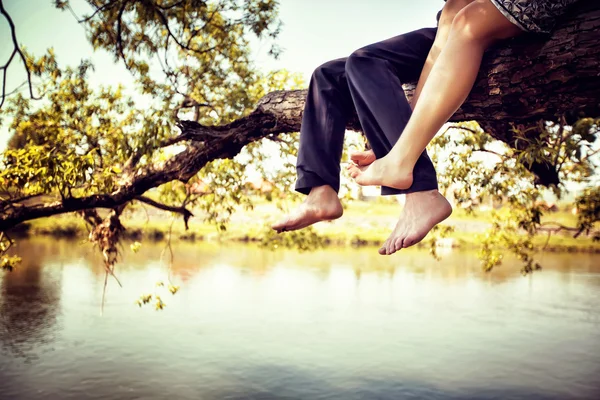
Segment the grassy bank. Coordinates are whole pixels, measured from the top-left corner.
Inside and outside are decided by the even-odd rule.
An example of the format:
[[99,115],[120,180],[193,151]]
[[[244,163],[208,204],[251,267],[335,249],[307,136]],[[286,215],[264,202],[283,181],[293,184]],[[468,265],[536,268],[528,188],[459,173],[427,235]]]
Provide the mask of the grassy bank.
[[[127,240],[134,241],[150,240],[155,241],[166,240],[172,224],[172,239],[194,241],[227,241],[248,242],[259,241],[270,223],[283,213],[270,204],[263,202],[256,205],[255,210],[251,212],[242,212],[234,214],[225,232],[220,232],[212,225],[202,222],[200,217],[190,220],[190,229],[186,231],[180,218],[176,218],[174,224],[168,214],[153,212],[149,215],[139,211],[121,220],[126,228],[125,236]],[[389,203],[357,202],[349,203],[342,219],[333,222],[317,224],[314,229],[325,239],[325,244],[341,246],[377,246],[386,239],[394,225],[400,210],[398,204]],[[464,210],[456,210],[447,222],[456,230],[438,244],[443,247],[476,248],[490,223],[491,219],[491,211],[481,211],[474,215],[467,214]],[[15,236],[26,237],[48,236],[55,237],[86,238],[88,231],[82,219],[74,215],[64,215],[55,217],[40,219],[21,225]],[[589,238],[574,238],[568,235],[554,234],[548,240],[546,235],[540,235],[534,241],[538,248],[545,247],[545,251],[588,252],[600,253],[600,243],[595,243]],[[546,219],[566,224],[573,224],[576,217],[566,212],[557,212],[549,215]]]

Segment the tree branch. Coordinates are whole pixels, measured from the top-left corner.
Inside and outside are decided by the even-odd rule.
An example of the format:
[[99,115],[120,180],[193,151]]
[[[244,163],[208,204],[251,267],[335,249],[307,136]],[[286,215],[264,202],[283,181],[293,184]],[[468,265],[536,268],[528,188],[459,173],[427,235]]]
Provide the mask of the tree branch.
[[0,100],[0,110],[4,103],[6,95],[6,82],[7,70],[15,55],[18,54],[23,62],[27,75],[27,80],[29,88],[30,97],[35,100],[39,100],[39,97],[34,96],[33,91],[33,87],[31,77],[31,72],[25,56],[20,47],[16,35],[16,29],[12,19],[5,9],[3,4],[3,0],[0,0],[0,12],[6,19],[10,27],[13,46],[13,51],[6,64],[0,68],[3,72],[2,85],[2,94]]
[[83,17],[82,19],[79,19],[70,6],[71,5],[68,6],[78,23],[84,23],[89,21],[92,19],[99,13],[110,8],[118,3],[118,1],[117,0],[113,0],[108,2],[100,7],[97,7],[96,9],[91,15]]
[[186,230],[189,230],[188,223],[189,219],[193,216],[192,212],[187,209],[184,205],[178,207],[166,205],[153,200],[145,196],[139,196],[134,199],[144,203],[145,203],[151,206],[162,210],[181,214],[183,217]]
[[170,36],[181,49],[187,50],[200,55],[201,54],[209,52],[217,48],[220,44],[203,49],[197,49],[189,46],[191,39],[187,44],[183,44],[172,32],[169,25],[168,19],[165,15],[157,5],[153,4],[155,8],[155,11],[161,20],[163,25],[167,31],[169,38]]
[[575,237],[579,236],[584,230],[576,227],[571,227],[555,222],[550,221],[550,222],[541,223],[539,230],[542,231],[547,231],[553,233],[557,233],[561,231],[575,232]]

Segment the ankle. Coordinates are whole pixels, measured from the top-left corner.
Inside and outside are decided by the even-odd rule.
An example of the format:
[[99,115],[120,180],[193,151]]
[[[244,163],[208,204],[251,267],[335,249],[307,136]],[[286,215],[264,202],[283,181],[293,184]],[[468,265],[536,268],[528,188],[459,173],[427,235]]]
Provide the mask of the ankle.
[[331,186],[327,185],[321,185],[323,186],[318,186],[312,187],[310,192],[309,193],[308,197],[311,198],[335,197],[337,198],[337,193]]
[[420,154],[420,152],[416,158],[409,152],[405,151],[404,152],[402,148],[395,152],[393,148],[392,151],[389,153],[392,157],[393,162],[397,168],[404,171],[408,171],[412,172]]
[[431,189],[433,190],[422,191],[407,193],[406,196],[406,201],[417,201],[426,197],[436,197],[439,195],[441,195],[437,189]]

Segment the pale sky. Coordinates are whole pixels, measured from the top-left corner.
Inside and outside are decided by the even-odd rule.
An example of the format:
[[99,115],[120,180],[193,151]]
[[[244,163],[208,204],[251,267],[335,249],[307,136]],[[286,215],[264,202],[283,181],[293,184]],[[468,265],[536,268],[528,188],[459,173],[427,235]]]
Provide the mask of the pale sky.
[[[255,51],[257,65],[267,71],[282,68],[301,73],[307,83],[314,68],[329,60],[349,55],[353,51],[365,45],[416,29],[435,25],[436,14],[443,5],[441,0],[280,0],[280,17],[284,25],[277,42],[284,50],[278,61],[267,56],[268,45],[257,45]],[[103,51],[94,51],[87,41],[83,28],[68,11],[62,12],[53,7],[53,0],[3,0],[5,7],[15,22],[18,40],[34,55],[42,55],[48,47],[54,47],[60,66],[77,65],[82,58],[93,60],[96,70],[90,80],[95,85],[116,85],[120,83],[132,87],[132,79],[122,64],[114,64],[112,56]],[[5,19],[0,16],[0,64],[4,65],[12,49],[9,27]],[[7,91],[11,90],[26,80],[22,65],[13,61],[9,69]],[[71,0],[72,7],[80,16],[89,12],[90,8],[84,0]],[[0,152],[4,147],[9,135],[6,128],[0,128]]]

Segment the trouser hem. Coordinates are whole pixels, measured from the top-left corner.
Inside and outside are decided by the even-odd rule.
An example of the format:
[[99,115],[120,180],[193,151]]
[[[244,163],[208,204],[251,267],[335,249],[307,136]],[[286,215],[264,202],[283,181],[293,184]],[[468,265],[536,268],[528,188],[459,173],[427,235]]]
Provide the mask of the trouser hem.
[[298,179],[295,186],[296,191],[303,194],[308,195],[313,187],[328,185],[334,189],[336,193],[339,192],[339,183],[331,183],[327,182],[319,176],[313,173],[308,172],[304,171],[303,176]]
[[421,181],[417,182],[413,182],[410,188],[406,189],[397,189],[383,186],[381,189],[381,195],[384,196],[396,195],[407,194],[417,192],[427,191],[434,190],[438,190],[438,186],[437,182],[425,181]]

